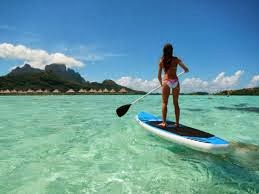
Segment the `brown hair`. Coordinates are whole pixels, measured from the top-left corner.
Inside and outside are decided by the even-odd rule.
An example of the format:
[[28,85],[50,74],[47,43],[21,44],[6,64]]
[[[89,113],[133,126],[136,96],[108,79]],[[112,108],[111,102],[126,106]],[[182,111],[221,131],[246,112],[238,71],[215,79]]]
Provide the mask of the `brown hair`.
[[164,45],[163,50],[162,63],[165,70],[166,71],[168,70],[172,60],[173,56],[173,46],[169,43],[168,43]]

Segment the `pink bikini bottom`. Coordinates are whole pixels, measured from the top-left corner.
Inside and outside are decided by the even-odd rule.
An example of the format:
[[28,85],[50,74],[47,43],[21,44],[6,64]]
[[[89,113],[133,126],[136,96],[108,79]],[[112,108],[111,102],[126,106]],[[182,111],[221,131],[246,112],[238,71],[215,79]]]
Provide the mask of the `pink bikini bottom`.
[[178,78],[174,79],[169,79],[165,80],[165,82],[169,87],[173,89],[176,88],[179,82],[178,83]]

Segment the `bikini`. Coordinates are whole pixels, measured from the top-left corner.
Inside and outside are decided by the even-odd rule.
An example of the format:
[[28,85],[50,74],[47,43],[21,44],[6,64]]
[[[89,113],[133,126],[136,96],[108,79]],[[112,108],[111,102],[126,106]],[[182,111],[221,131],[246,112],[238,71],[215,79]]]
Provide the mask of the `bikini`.
[[178,78],[177,76],[175,79],[165,79],[164,82],[166,84],[170,87],[169,88],[173,89],[177,87],[179,83]]
[[175,88],[177,87],[179,83],[178,78],[178,77],[174,79],[169,79],[165,80],[165,82],[169,87],[170,88],[174,89]]

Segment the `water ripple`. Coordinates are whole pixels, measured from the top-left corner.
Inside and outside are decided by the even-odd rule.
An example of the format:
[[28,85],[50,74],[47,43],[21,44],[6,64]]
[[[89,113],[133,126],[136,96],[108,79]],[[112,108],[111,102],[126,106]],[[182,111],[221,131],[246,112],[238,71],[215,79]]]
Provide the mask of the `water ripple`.
[[[240,97],[226,98],[219,96],[213,96],[213,100],[200,96],[180,96],[180,104],[182,112],[181,119],[182,123],[217,135],[232,142],[233,151],[225,155],[215,155],[195,151],[162,139],[149,133],[135,123],[134,116],[140,111],[146,111],[161,116],[161,96],[150,96],[134,105],[124,117],[118,118],[115,114],[115,109],[121,105],[132,101],[140,96],[112,96],[37,96],[1,97],[0,110],[1,133],[0,142],[0,193],[200,193],[259,193],[258,183],[259,179],[259,151],[258,147],[259,125],[259,120],[257,112],[259,101],[257,97]],[[172,103],[168,105],[168,118],[174,120],[174,110]],[[236,111],[245,111],[244,115]]]

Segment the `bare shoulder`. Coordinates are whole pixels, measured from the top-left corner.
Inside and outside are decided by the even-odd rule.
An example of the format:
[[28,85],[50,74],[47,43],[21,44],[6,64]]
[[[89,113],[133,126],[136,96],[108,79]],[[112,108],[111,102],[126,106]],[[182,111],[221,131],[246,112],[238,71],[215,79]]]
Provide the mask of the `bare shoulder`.
[[174,56],[174,59],[177,63],[178,64],[182,62],[182,60],[178,57]]
[[163,67],[162,58],[160,58],[159,63],[159,67],[162,68]]

